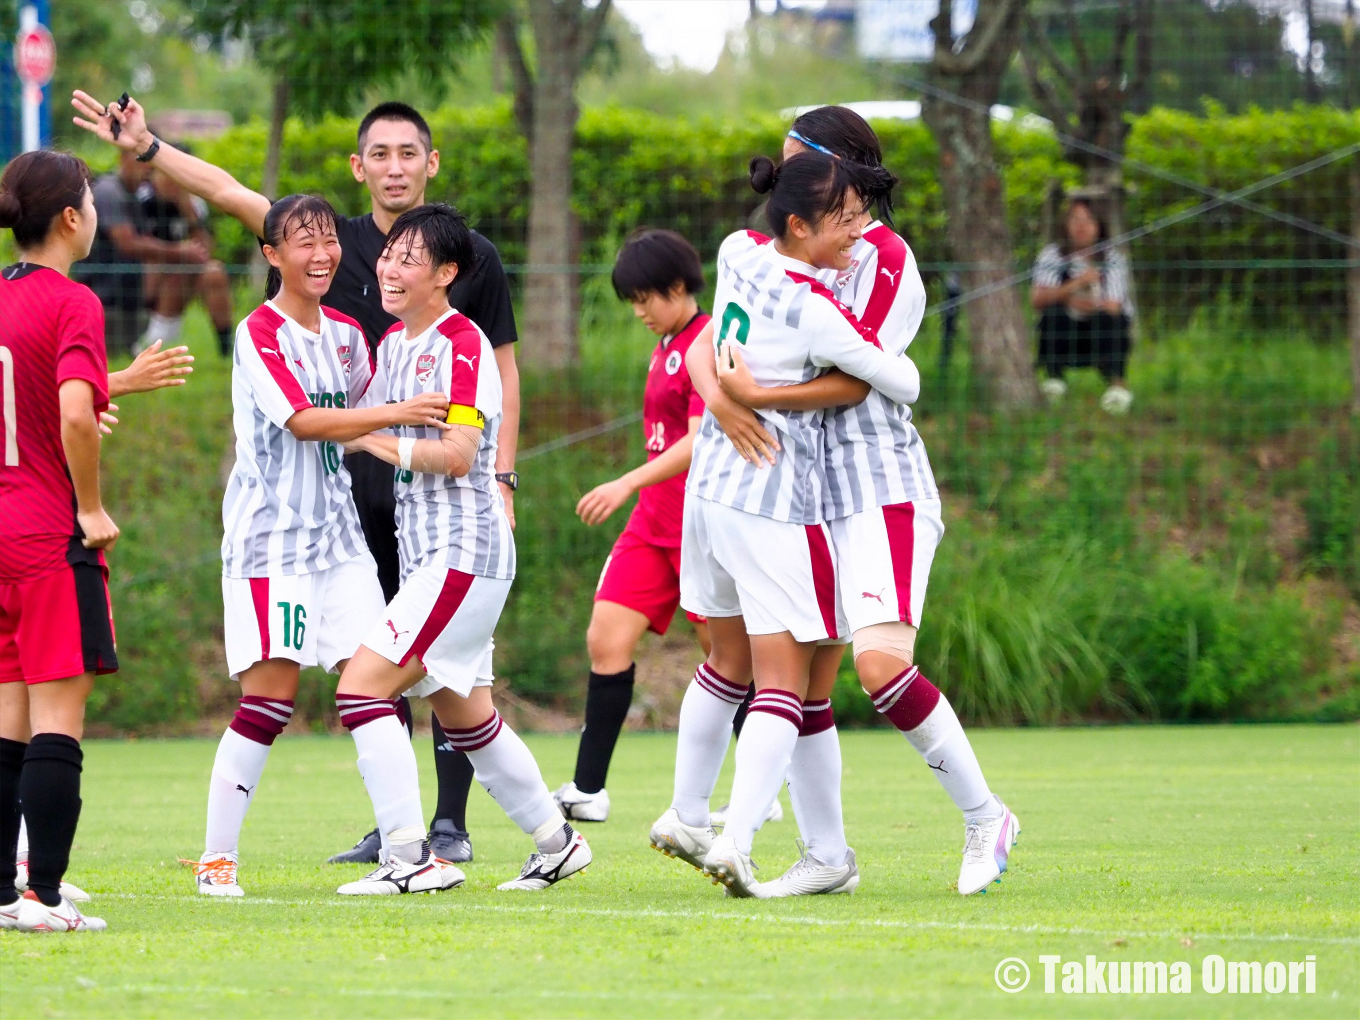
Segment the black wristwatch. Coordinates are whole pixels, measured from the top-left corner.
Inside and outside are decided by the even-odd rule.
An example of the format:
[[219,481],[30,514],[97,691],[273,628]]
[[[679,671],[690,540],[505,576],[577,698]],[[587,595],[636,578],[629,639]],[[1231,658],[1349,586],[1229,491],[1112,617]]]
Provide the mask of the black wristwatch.
[[507,485],[513,491],[517,491],[519,482],[519,477],[516,471],[512,471],[506,472],[496,473],[494,477],[497,482]]
[[149,147],[141,154],[136,157],[136,161],[140,163],[148,163],[155,157],[161,146],[161,141],[153,135],[153,140]]

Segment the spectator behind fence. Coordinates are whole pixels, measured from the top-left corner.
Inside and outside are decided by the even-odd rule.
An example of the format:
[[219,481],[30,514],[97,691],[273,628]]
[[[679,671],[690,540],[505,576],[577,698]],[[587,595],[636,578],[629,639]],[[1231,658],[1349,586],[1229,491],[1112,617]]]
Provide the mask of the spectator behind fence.
[[[100,298],[104,307],[106,347],[109,353],[128,353],[150,327],[144,283],[144,264],[204,266],[209,260],[209,252],[201,240],[164,241],[149,234],[136,191],[149,178],[150,166],[138,162],[134,153],[121,151],[118,169],[99,177],[91,188],[99,221],[95,241],[80,277]],[[168,342],[176,337],[165,336]]]
[[1076,198],[1065,209],[1062,241],[1045,246],[1040,252],[1034,268],[1031,301],[1034,308],[1042,312],[1038,327],[1038,362],[1048,376],[1040,386],[1051,401],[1061,398],[1066,391],[1065,369],[1094,366],[1108,383],[1099,405],[1113,415],[1127,412],[1134,395],[1124,385],[1130,342],[1129,269],[1125,256],[1115,248],[1092,254],[1089,249],[1108,238],[1107,228],[1088,201]]
[[[195,295],[201,298],[218,337],[220,351],[224,357],[231,355],[234,333],[229,276],[217,259],[186,271],[146,270],[143,298],[151,312],[149,325],[137,346],[144,347],[159,338],[169,343],[179,335],[184,310]],[[208,205],[204,200],[192,195],[154,166],[149,179],[138,188],[137,197],[141,207],[144,234],[172,244],[196,239],[211,253],[213,238],[208,226]],[[176,145],[186,151],[188,146]]]

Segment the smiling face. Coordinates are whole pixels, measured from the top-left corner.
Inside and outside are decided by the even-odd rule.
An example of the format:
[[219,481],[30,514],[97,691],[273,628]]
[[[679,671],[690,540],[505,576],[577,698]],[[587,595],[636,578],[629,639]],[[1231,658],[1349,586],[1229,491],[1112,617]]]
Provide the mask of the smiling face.
[[356,179],[366,184],[376,205],[394,216],[424,203],[427,181],[438,172],[439,152],[428,148],[415,124],[402,120],[383,120],[372,122],[366,134],[362,153],[351,156],[351,167]]
[[457,265],[452,263],[436,267],[432,265],[424,242],[418,231],[411,231],[388,242],[379,258],[376,266],[384,311],[409,324],[434,306],[447,304],[447,288],[457,274]]
[[340,261],[341,251],[334,221],[314,219],[305,223],[285,223],[281,243],[277,246],[265,245],[262,250],[270,264],[279,270],[283,289],[290,294],[318,302],[328,291]]
[[862,235],[864,219],[864,202],[854,189],[847,189],[842,208],[826,215],[817,223],[811,226],[799,217],[790,215],[789,226],[790,255],[819,269],[835,269],[839,271],[850,267],[852,249]]

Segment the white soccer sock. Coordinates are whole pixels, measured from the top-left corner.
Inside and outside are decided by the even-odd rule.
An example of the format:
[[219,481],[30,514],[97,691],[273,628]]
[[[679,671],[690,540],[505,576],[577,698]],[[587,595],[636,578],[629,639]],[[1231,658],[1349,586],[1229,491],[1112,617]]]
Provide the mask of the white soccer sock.
[[387,852],[394,853],[412,843],[419,843],[425,837],[416,758],[406,727],[394,714],[387,714],[357,726],[351,730],[358,755],[358,766],[373,805],[377,826]]
[[566,824],[542,778],[537,762],[523,741],[506,725],[498,713],[481,726],[470,730],[444,730],[453,746],[464,751],[474,766],[476,778],[509,817],[527,834],[533,834],[551,820]]
[[946,697],[942,693],[936,705],[920,725],[904,734],[909,743],[919,752],[944,789],[970,822],[987,820],[999,816],[1002,810],[997,800],[992,796],[966,734]]
[[754,834],[764,819],[788,772],[801,721],[801,701],[796,695],[773,689],[758,692],[753,700],[736,746],[735,761],[736,768],[724,835],[733,837],[739,850],[748,855],[751,851]]
[[218,747],[210,779],[205,840],[205,851],[210,854],[234,854],[238,852],[240,830],[270,753],[270,745],[259,743],[230,728],[223,735]]
[[672,805],[682,823],[693,826],[709,825],[710,798],[720,773],[730,739],[733,719],[746,691],[703,664],[698,669],[684,696],[679,714],[674,791]]
[[822,863],[834,867],[844,864],[848,849],[844,829],[841,794],[842,762],[837,729],[833,726],[820,732],[798,737],[789,765],[787,781],[794,814],[809,854]]

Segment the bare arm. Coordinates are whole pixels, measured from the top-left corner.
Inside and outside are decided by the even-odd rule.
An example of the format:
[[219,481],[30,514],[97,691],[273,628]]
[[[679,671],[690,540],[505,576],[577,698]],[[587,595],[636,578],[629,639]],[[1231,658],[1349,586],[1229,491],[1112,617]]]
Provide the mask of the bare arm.
[[[464,476],[471,470],[482,435],[482,429],[466,425],[448,425],[444,437],[439,440],[419,439],[414,442],[410,458],[411,469],[416,472],[458,477]],[[365,451],[393,465],[400,466],[399,439],[393,436],[380,434],[368,434],[346,444],[347,448]]]
[[108,235],[117,253],[129,262],[172,264],[201,264],[209,258],[208,249],[198,240],[179,242],[167,242],[154,237],[138,234],[129,224],[118,224],[109,229]]
[[576,513],[588,527],[599,524],[605,520],[638,490],[670,479],[688,470],[692,457],[694,437],[702,420],[701,416],[688,417],[687,435],[655,458],[611,481],[599,485],[583,496],[577,505]]
[[[1071,278],[1057,287],[1046,287],[1036,286],[1031,289],[1031,306],[1037,310],[1060,304],[1070,304],[1075,307],[1081,302],[1071,300],[1073,293],[1100,279],[1100,272],[1096,269],[1090,269],[1078,276]],[[1078,308],[1078,310],[1090,310]]]
[[[513,343],[506,343],[494,349],[502,384],[502,420],[497,438],[496,473],[508,473],[514,470],[517,451],[520,411],[520,381]],[[514,490],[503,483],[498,483],[506,505],[507,516],[513,530],[515,523],[513,503]]]
[[724,392],[735,401],[755,409],[812,410],[858,404],[866,398],[872,387],[867,383],[836,369],[805,383],[776,387],[767,387],[757,384],[740,358],[739,352],[735,352],[735,360],[718,359],[717,374]]
[[[156,167],[189,192],[202,198],[214,207],[238,220],[257,236],[262,236],[264,219],[271,205],[269,199],[243,185],[224,170],[169,145],[162,145],[153,161]],[[135,100],[131,100],[126,110],[119,110],[115,104],[107,108],[85,92],[76,89],[71,103],[80,115],[72,118],[75,125],[124,150],[143,153],[151,146],[154,137],[147,126],[144,108]],[[118,138],[114,139],[110,126],[113,118],[122,125]]]
[[356,409],[325,408],[309,407],[295,413],[287,420],[286,427],[297,439],[305,441],[326,441],[347,443],[373,432],[398,425],[434,427],[447,430],[456,429],[444,421],[449,406],[447,396],[439,393],[425,393],[403,402]]
[[729,398],[720,386],[712,350],[713,325],[711,321],[695,339],[686,355],[686,367],[692,383],[723,431],[742,457],[752,464],[759,464],[762,458],[771,464],[775,464],[775,453],[780,449],[778,441],[763,426],[758,416],[748,407]]
[[62,444],[77,503],[77,519],[85,536],[83,542],[86,548],[111,548],[119,536],[119,529],[102,507],[99,467],[101,441],[98,422],[94,410],[94,390],[88,381],[69,379],[61,384],[59,391]]
[[130,393],[145,392],[164,387],[184,385],[188,380],[183,377],[192,373],[193,356],[189,355],[187,346],[181,346],[165,350],[161,349],[162,340],[157,340],[149,347],[140,353],[126,369],[109,373],[108,384],[110,400]]

